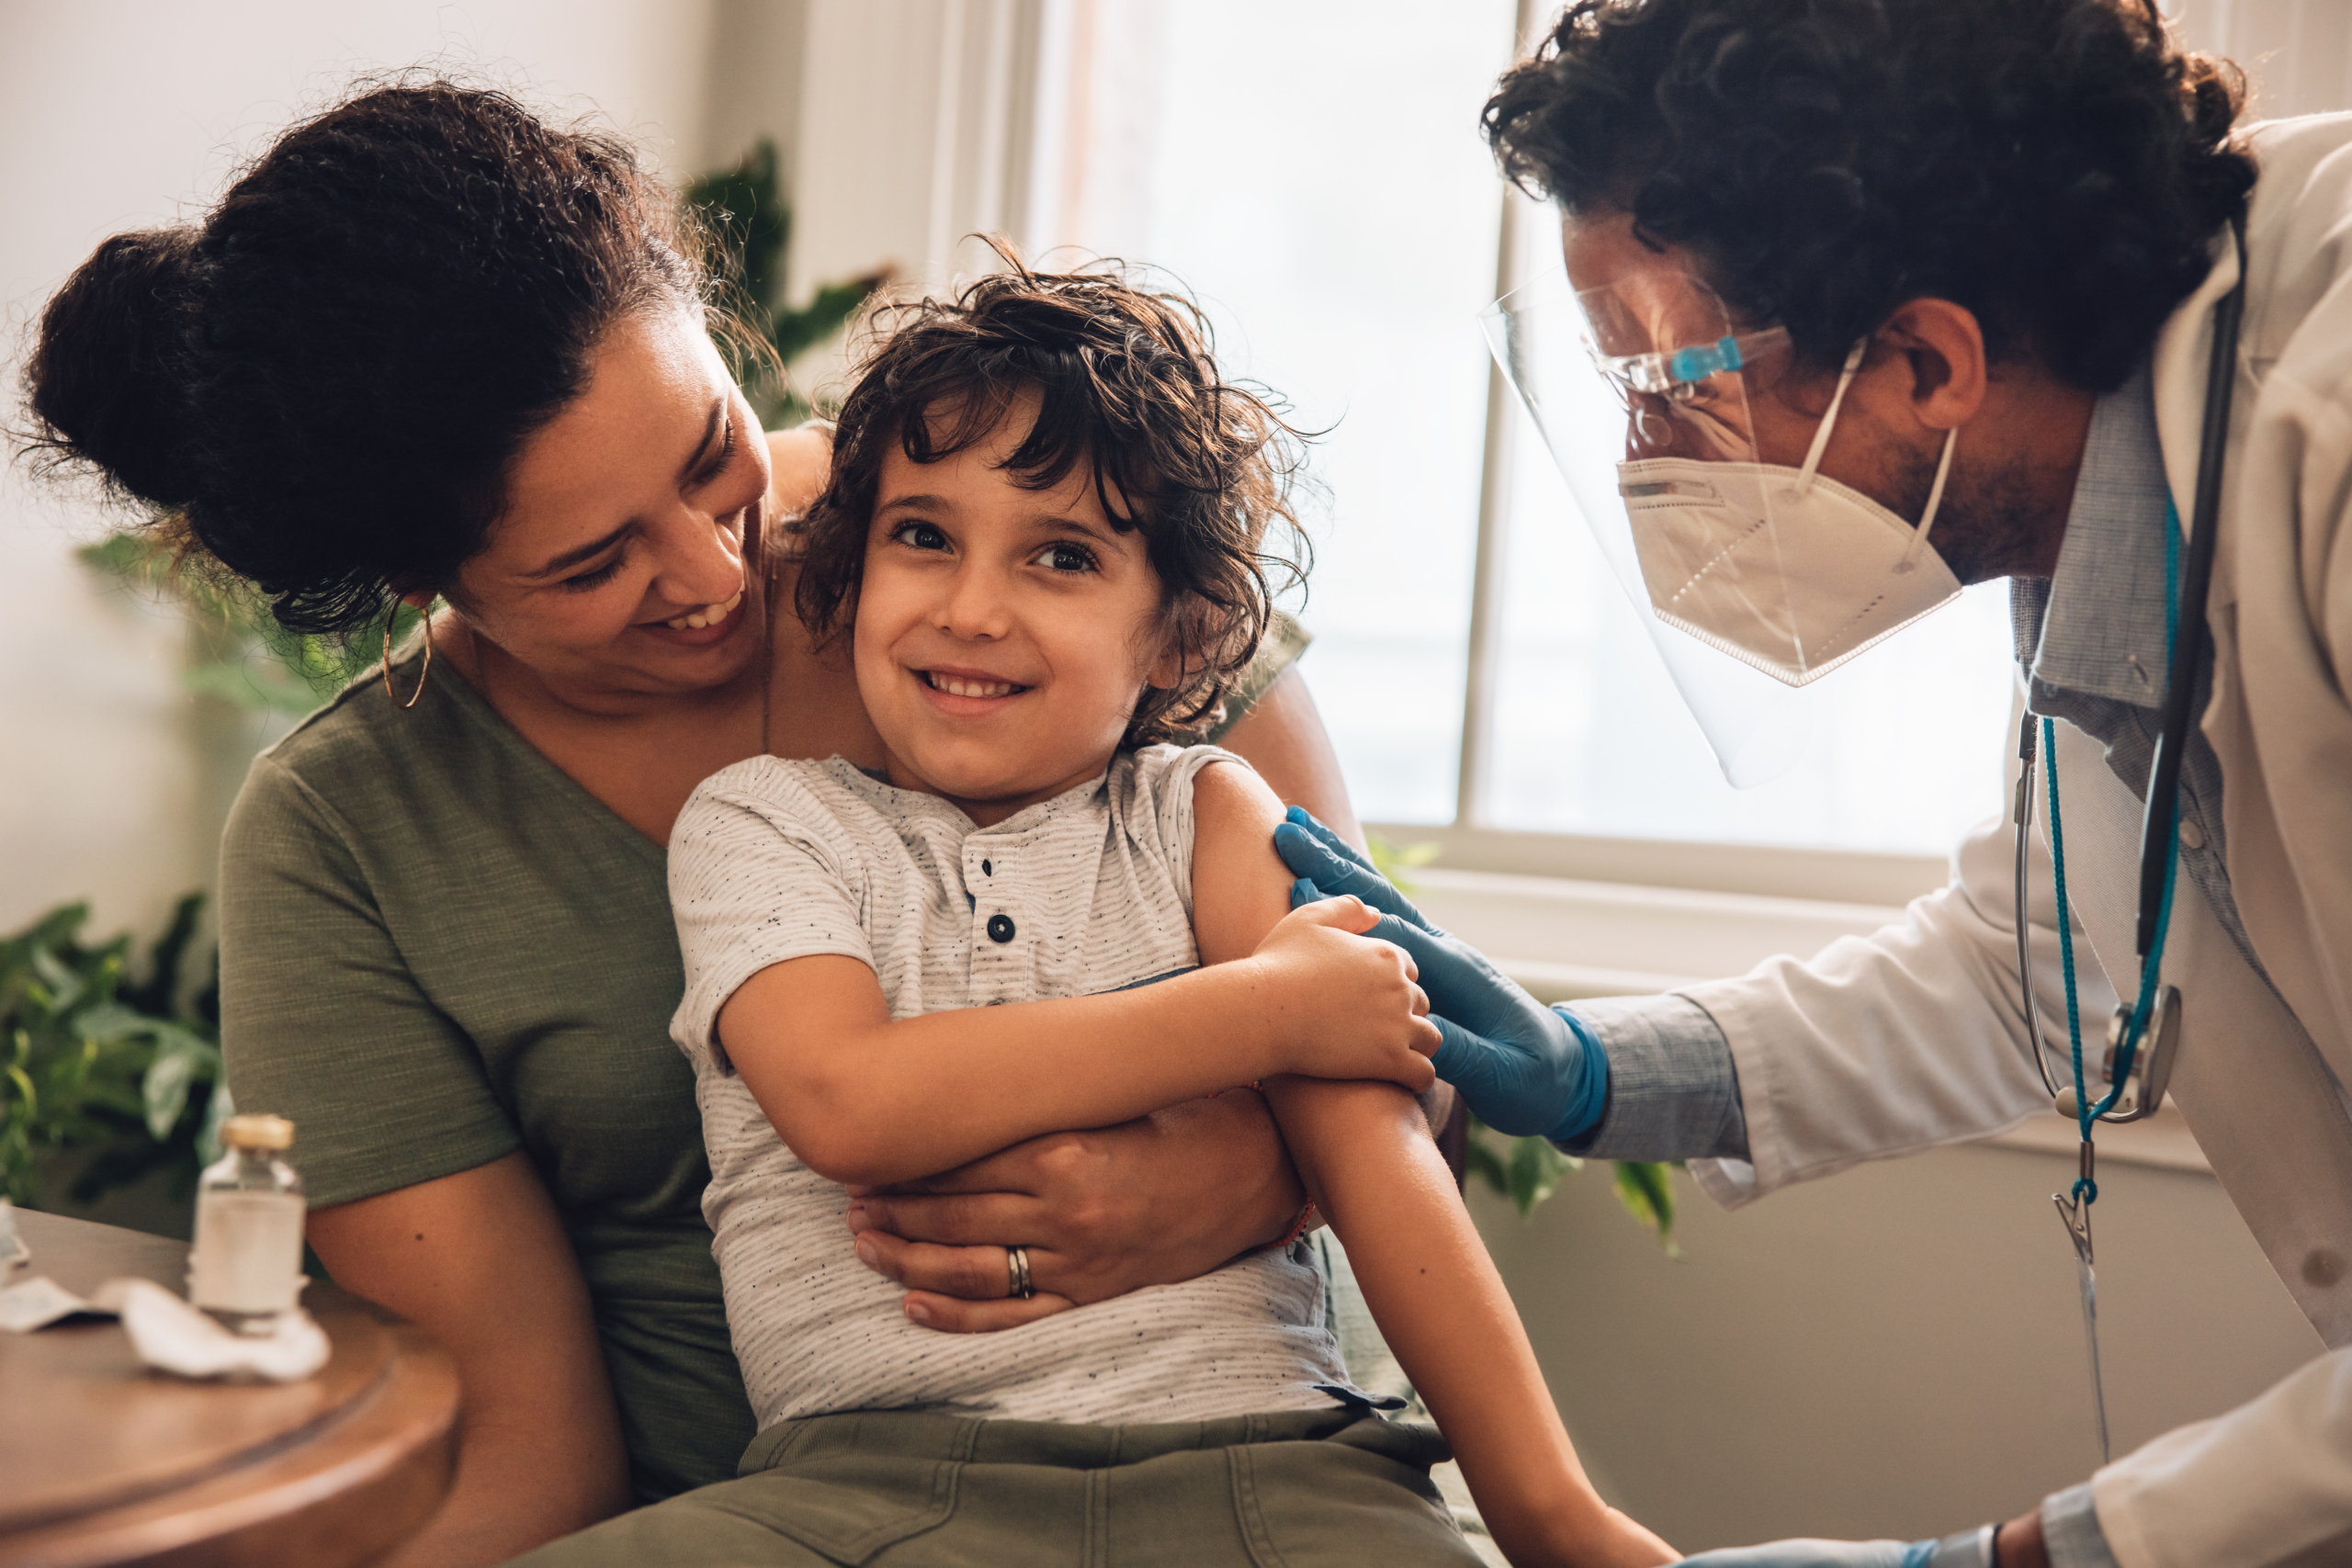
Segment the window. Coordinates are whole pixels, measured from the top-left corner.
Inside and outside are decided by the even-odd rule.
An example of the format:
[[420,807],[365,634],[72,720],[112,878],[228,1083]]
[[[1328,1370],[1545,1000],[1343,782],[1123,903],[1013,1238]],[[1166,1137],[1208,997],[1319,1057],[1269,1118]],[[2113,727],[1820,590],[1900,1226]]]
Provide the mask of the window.
[[1512,0],[1462,0],[1435,11],[1415,0],[1363,0],[1347,7],[1267,6],[1253,0],[1188,0],[1181,6],[1097,6],[1095,27],[1122,26],[1115,38],[1082,25],[1064,138],[1081,157],[1057,230],[1100,251],[1147,260],[1171,272],[1208,305],[1226,371],[1260,379],[1290,400],[1301,428],[1329,430],[1311,457],[1322,494],[1304,498],[1317,560],[1306,617],[1318,639],[1307,668],[1363,813],[1379,818],[1442,823],[1454,816],[1487,371],[1474,317],[1494,297],[1501,191],[1476,129],[1478,106],[1511,54]]
[[[1512,52],[1513,4],[1474,0],[1434,12],[1413,0],[1361,0],[1343,13],[1235,0],[1189,0],[1180,8],[1100,7],[1080,33],[1064,145],[1082,152],[1059,215],[1059,232],[1168,268],[1208,304],[1227,369],[1261,379],[1290,398],[1303,426],[1328,429],[1312,459],[1327,499],[1308,507],[1317,561],[1306,617],[1318,639],[1306,667],[1366,818],[1410,825],[1459,822],[1552,833],[1939,854],[1967,824],[1996,807],[2011,682],[2004,591],[1980,589],[1826,681],[1829,717],[1806,763],[1774,784],[1746,792],[1726,785],[1513,400],[1490,409],[1488,360],[1475,318],[1510,275],[1556,264],[1546,212],[1515,197],[1520,254],[1498,268],[1504,195],[1477,128],[1477,110]],[[1467,704],[1483,464],[1490,421],[1501,423],[1506,481],[1485,516],[1503,564],[1487,604],[1495,664],[1481,701]],[[1463,791],[1465,716],[1484,762]]]
[[[1228,371],[1260,378],[1291,399],[1300,425],[1329,430],[1313,458],[1329,503],[1307,507],[1318,561],[1306,617],[1319,639],[1306,665],[1364,816],[1413,835],[1446,829],[1446,865],[1883,902],[1931,885],[1956,833],[2000,807],[2013,670],[2003,584],[1983,585],[1820,683],[1816,732],[1799,767],[1755,791],[1727,786],[1516,403],[1498,397],[1475,317],[1493,296],[1555,262],[1552,219],[1500,187],[1476,121],[1496,75],[1514,57],[1513,30],[1548,20],[1549,4],[1464,0],[1442,8],[1403,0],[1314,6],[1230,0],[941,0],[941,28],[891,7],[816,7],[801,119],[798,236],[827,236],[839,253],[795,254],[804,281],[893,254],[938,277],[987,262],[955,251],[955,235],[995,228],[1023,234],[1034,254],[1065,242],[1165,266],[1207,304]],[[2192,42],[2234,54],[2264,76],[2256,113],[2315,112],[2352,93],[2341,0],[2167,0]]]

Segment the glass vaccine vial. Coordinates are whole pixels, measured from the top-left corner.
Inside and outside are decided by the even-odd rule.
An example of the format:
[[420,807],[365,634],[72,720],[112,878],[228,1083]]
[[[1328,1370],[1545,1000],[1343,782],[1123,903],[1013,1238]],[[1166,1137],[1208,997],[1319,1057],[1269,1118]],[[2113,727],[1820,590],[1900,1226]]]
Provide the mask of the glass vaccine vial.
[[300,1177],[280,1156],[294,1142],[294,1122],[276,1115],[243,1114],[229,1117],[220,1128],[224,1156],[201,1173],[189,1275],[190,1302],[236,1330],[266,1334],[279,1315],[295,1309],[303,1281],[303,1231],[306,1203]]

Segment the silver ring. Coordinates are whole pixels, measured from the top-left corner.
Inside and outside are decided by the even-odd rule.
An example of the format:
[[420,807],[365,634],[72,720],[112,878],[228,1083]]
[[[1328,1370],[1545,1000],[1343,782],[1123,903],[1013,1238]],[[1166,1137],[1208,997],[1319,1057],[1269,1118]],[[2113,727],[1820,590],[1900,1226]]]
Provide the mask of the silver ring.
[[1010,1278],[1008,1297],[1026,1300],[1034,1297],[1035,1290],[1028,1257],[1024,1247],[1007,1247],[1007,1258]]

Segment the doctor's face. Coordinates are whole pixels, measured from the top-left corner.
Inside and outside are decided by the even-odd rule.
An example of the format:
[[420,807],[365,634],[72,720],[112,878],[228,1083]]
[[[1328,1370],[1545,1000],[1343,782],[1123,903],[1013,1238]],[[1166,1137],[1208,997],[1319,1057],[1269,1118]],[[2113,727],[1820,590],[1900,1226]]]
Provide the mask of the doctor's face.
[[[1712,376],[1670,399],[1657,393],[1629,392],[1625,456],[1630,460],[1667,457],[1801,466],[1834,395],[1838,373],[1802,367],[1783,340],[1736,372]],[[1563,220],[1564,256],[1571,285],[1585,302],[1597,353],[1609,356],[1712,345],[1725,333],[1752,334],[1773,323],[1733,321],[1705,284],[1699,257],[1677,245],[1656,249],[1637,234],[1630,213],[1601,209]],[[1900,478],[1890,488],[1883,454],[1871,439],[1871,422],[1849,397],[1821,465],[1822,472],[1886,502],[1881,489],[1908,490]]]

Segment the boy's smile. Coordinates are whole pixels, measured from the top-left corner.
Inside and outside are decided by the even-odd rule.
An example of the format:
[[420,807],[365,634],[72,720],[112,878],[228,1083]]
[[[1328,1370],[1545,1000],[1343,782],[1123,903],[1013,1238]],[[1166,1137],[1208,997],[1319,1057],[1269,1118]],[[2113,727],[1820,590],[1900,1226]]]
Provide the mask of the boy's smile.
[[994,429],[974,446],[930,465],[914,464],[894,442],[884,457],[857,603],[854,644],[858,685],[886,746],[891,784],[946,797],[985,827],[1088,781],[1109,762],[1145,686],[1176,682],[1160,581],[1149,564],[1144,534],[1114,525],[1082,462],[1052,489],[1028,489],[1000,464],[1019,446],[1037,412],[1035,393],[1016,399]]

